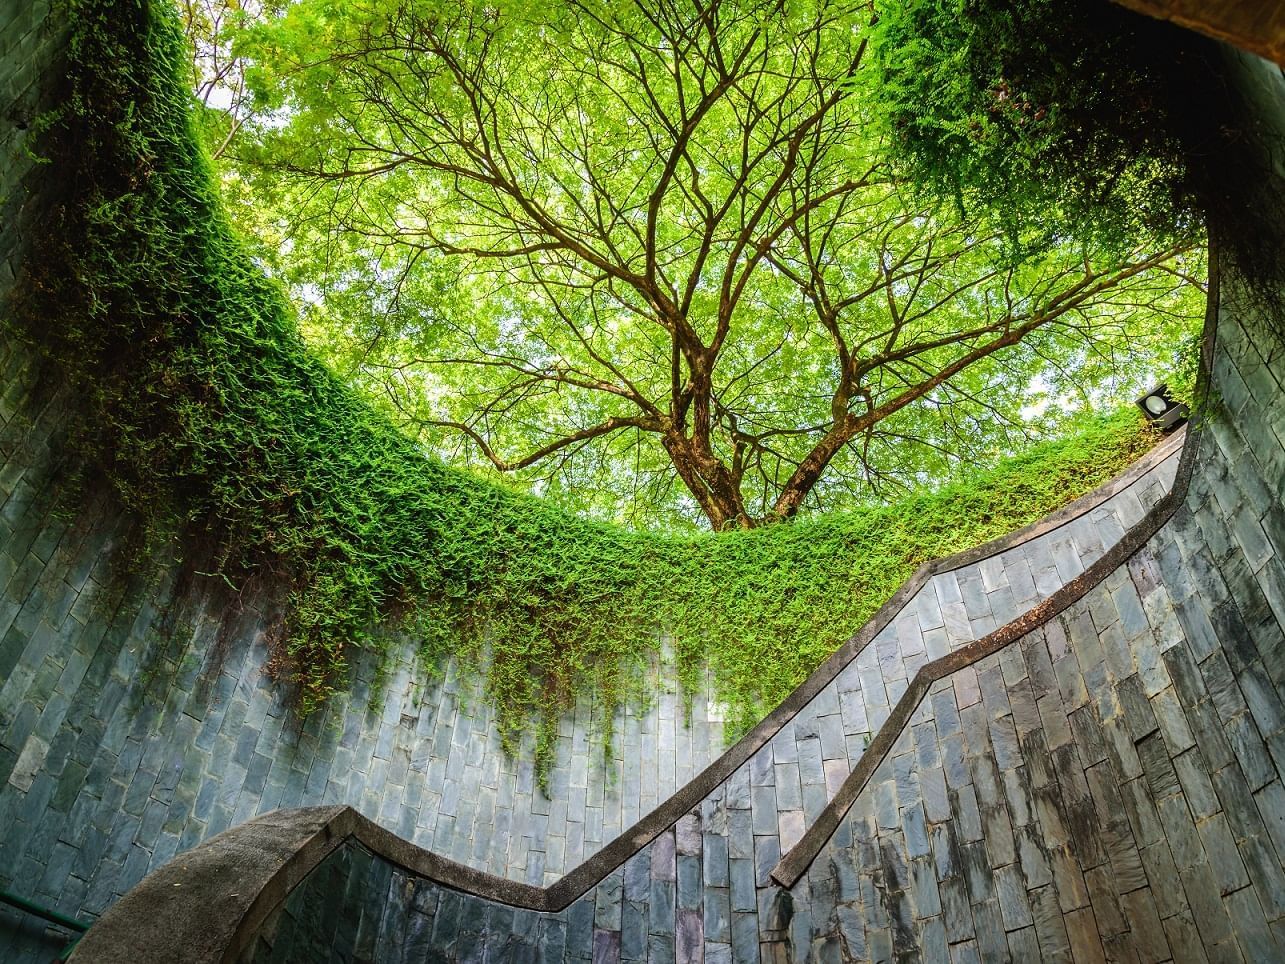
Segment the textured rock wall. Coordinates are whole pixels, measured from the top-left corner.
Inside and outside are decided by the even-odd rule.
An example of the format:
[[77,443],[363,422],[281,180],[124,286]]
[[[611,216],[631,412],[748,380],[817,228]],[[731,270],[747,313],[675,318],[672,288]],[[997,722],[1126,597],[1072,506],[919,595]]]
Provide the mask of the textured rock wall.
[[[0,777],[0,881],[68,912],[92,919],[151,870],[215,832],[277,807],[346,802],[406,837],[448,856],[511,879],[549,884],[655,806],[720,749],[719,727],[698,715],[689,729],[679,722],[673,695],[661,695],[646,718],[626,717],[614,781],[591,763],[588,714],[567,720],[549,800],[534,792],[529,765],[504,760],[483,705],[462,699],[454,677],[417,697],[410,661],[396,665],[381,708],[371,706],[371,666],[361,670],[354,694],[299,731],[261,670],[267,655],[258,614],[247,611],[219,641],[226,597],[180,589],[179,568],[140,568],[130,556],[129,527],[105,504],[83,510],[72,520],[53,512],[58,445],[46,435],[62,410],[56,398],[31,419],[38,392],[21,351],[8,346],[12,404],[4,410],[6,437],[24,440],[6,453],[1,517],[12,530],[0,546],[5,641],[0,647]],[[1177,458],[1175,451],[1138,480],[1062,528],[962,569],[940,573],[914,595],[890,624],[735,777],[758,802],[758,865],[761,879],[837,790],[919,665],[995,628],[1084,570],[1169,487]],[[780,778],[780,787],[749,785],[751,765]]]
[[[609,867],[606,880],[560,915],[537,915],[441,890],[447,917],[436,916],[437,886],[370,858],[357,844],[330,858],[292,898],[272,938],[264,937],[259,960],[289,959],[294,942],[372,940],[384,932],[377,960],[412,960],[427,945],[433,953],[468,957],[474,947],[518,955],[526,944],[556,960],[563,951],[572,957],[595,941],[624,951],[626,959],[647,959],[640,947],[702,946],[712,955],[735,952],[734,960],[757,960],[759,939],[773,936],[782,898],[769,876],[784,852],[795,846],[863,755],[870,734],[883,726],[917,669],[1004,624],[1082,572],[1168,490],[1177,458],[1177,449],[1120,492],[1064,526],[981,561],[933,577],[903,605],[896,617],[761,748],[716,786],[716,790],[619,869]],[[1001,684],[994,666],[977,664],[944,685],[967,705]],[[409,928],[414,937],[404,958],[393,952]],[[335,888],[364,896],[348,906]],[[331,913],[344,905],[361,920]],[[608,924],[593,925],[600,913]],[[312,931],[322,921],[321,937]]]
[[[1281,622],[1285,619],[1285,583],[1276,553],[1285,549],[1278,497],[1254,514],[1244,512],[1258,469],[1228,419],[1205,439],[1214,450],[1177,518],[1125,566],[1047,626],[937,685],[805,877],[787,892],[767,878],[779,852],[781,820],[794,792],[798,759],[779,754],[735,777],[564,912],[539,914],[460,894],[397,869],[351,843],[330,857],[293,893],[249,960],[315,960],[308,947],[331,947],[347,959],[390,961],[497,959],[681,961],[972,960],[1278,960],[1284,953],[1285,792],[1282,788]],[[1223,373],[1246,371],[1261,390],[1278,386],[1234,321],[1224,321]],[[1227,472],[1229,449],[1242,471]],[[1224,533],[1212,546],[1205,529]]]
[[[482,946],[516,957],[542,946],[549,956],[756,960],[760,949],[786,959],[923,954],[928,959],[1045,955],[1118,956],[1270,959],[1277,924],[1285,805],[1280,786],[1281,509],[1285,456],[1280,360],[1262,360],[1263,333],[1229,307],[1221,323],[1216,374],[1226,409],[1207,434],[1185,509],[1143,552],[1050,626],[937,684],[810,872],[788,892],[767,876],[856,763],[918,666],[992,630],[1077,575],[1140,517],[1172,480],[1173,460],[1072,524],[1010,552],[934,578],[842,673],[710,797],[560,915],[535,914],[441,889],[348,845],[298,890],[259,947],[262,959],[281,960],[290,942],[317,940],[317,921],[333,924],[336,949],[382,946],[381,960],[466,957]],[[0,356],[0,885],[90,920],[151,870],[221,829],[275,807],[344,801],[417,843],[494,874],[538,884],[555,880],[681,786],[721,751],[721,727],[702,700],[689,730],[665,693],[645,717],[622,717],[611,781],[595,765],[588,706],[565,720],[550,801],[535,792],[529,766],[504,760],[483,704],[453,676],[421,693],[409,658],[395,664],[385,690],[373,693],[374,667],[362,667],[353,694],[301,730],[263,675],[262,619],[252,608],[225,626],[229,599],[156,554],[140,555],[130,525],[106,498],[62,500],[59,428],[65,405],[18,346],[4,342]],[[40,201],[21,150],[39,89],[59,46],[41,4],[0,0],[1,254],[7,272],[21,251],[18,208]],[[0,908],[0,960],[48,959],[43,928]]]

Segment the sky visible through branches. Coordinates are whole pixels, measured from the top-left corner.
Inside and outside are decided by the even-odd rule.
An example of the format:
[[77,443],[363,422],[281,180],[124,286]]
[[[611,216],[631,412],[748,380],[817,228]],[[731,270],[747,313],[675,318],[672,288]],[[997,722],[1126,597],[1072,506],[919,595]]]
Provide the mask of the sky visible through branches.
[[872,503],[948,479],[1071,429],[1088,413],[1125,404],[1158,377],[1177,377],[1204,306],[1201,238],[1139,234],[1123,244],[1064,237],[1040,224],[1023,233],[915,189],[892,154],[871,60],[871,7],[865,3],[496,3],[189,0],[184,12],[208,147],[217,158],[228,204],[265,265],[294,292],[311,345],[332,368],[447,462],[507,479],[575,510],[635,526],[749,528],[802,513]]

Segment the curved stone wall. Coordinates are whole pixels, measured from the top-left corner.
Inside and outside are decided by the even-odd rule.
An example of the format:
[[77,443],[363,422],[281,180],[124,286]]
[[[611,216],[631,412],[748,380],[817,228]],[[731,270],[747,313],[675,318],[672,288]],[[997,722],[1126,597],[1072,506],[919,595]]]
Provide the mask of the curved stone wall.
[[[31,446],[39,430],[32,424],[4,469],[13,482],[0,513],[16,530],[0,551],[14,564],[2,591],[7,619],[6,678],[0,689],[0,745],[7,782],[0,794],[0,864],[3,884],[39,880],[25,894],[92,919],[146,874],[210,835],[275,808],[344,802],[419,845],[481,870],[534,885],[552,884],[636,822],[720,750],[719,729],[698,717],[690,729],[678,721],[674,698],[662,696],[648,717],[626,721],[617,777],[611,785],[590,766],[588,720],[569,719],[548,800],[534,790],[530,766],[504,760],[481,699],[463,700],[452,677],[415,700],[410,659],[398,664],[379,712],[370,710],[370,675],[363,672],[355,695],[297,733],[263,669],[267,656],[258,615],[250,611],[218,648],[221,595],[176,596],[174,571],[113,593],[112,555],[126,534],[105,525],[109,507],[77,520],[78,539],[40,498],[57,461],[50,446]],[[922,577],[879,620],[884,626],[823,678],[817,693],[733,774],[731,782],[758,802],[759,856],[764,874],[838,789],[918,667],[995,628],[1082,571],[1169,488],[1180,450],[1175,439],[1122,480],[1078,505],[1070,521],[979,560]],[[37,387],[15,396],[6,426],[20,431]],[[155,600],[173,599],[169,612]]]
[[[350,837],[329,854],[256,933],[252,960],[308,959],[308,942],[318,936],[353,955],[381,960],[466,959],[494,951],[507,958],[737,960],[1279,960],[1285,957],[1285,787],[1285,559],[1285,348],[1237,282],[1233,264],[1210,335],[1217,407],[1189,447],[1180,498],[1150,514],[1122,566],[1107,558],[1099,580],[1049,621],[982,653],[977,661],[935,681],[818,849],[803,853],[799,871],[765,875],[758,844],[772,832],[737,833],[738,816],[747,811],[754,831],[755,801],[727,785],[558,914],[532,915],[448,888]],[[1240,56],[1239,81],[1278,106],[1285,104],[1285,84],[1278,70]],[[321,919],[316,911],[325,898],[347,913]],[[344,888],[356,885],[367,899],[343,901]]]
[[[720,723],[700,699],[690,730],[664,692],[645,716],[619,718],[612,780],[594,762],[588,706],[565,720],[549,800],[537,793],[529,766],[505,761],[484,707],[453,675],[421,694],[408,656],[376,693],[373,667],[362,667],[354,694],[300,730],[264,676],[263,619],[251,606],[229,625],[227,594],[141,552],[110,504],[59,506],[59,417],[64,408],[16,346],[0,343],[0,886],[89,920],[100,915],[148,873],[221,831],[273,809],[344,803],[428,852],[348,830],[313,846],[272,902],[259,893],[259,916],[229,923],[246,960],[315,960],[308,947],[326,947],[343,959],[570,959],[741,960],[1086,958],[1275,958],[1284,892],[1285,804],[1279,773],[1285,603],[1285,428],[1282,362],[1251,309],[1224,298],[1213,370],[1223,407],[1185,453],[1180,505],[1164,498],[1177,473],[1178,440],[1105,491],[1014,538],[922,570],[877,617],[746,739],[723,753]],[[1,250],[10,261],[21,251],[16,208],[40,201],[18,152],[33,85],[58,48],[38,6],[0,0],[0,36],[26,57],[0,59],[0,88],[20,93],[5,114]],[[86,940],[77,960],[215,959],[120,942],[128,901]],[[44,960],[57,945],[42,927],[0,909],[0,960]],[[1178,512],[1121,566],[1120,540],[1167,520],[1172,502]],[[1248,58],[1240,69],[1260,89],[1281,80]]]
[[[566,720],[548,800],[536,791],[529,763],[505,760],[480,693],[462,693],[454,675],[419,695],[410,655],[397,664],[385,688],[374,693],[372,666],[360,668],[355,692],[299,731],[263,671],[268,655],[259,614],[249,609],[229,632],[222,622],[228,601],[215,587],[182,587],[180,569],[143,570],[122,585],[118,572],[130,535],[105,504],[82,512],[72,525],[55,510],[59,400],[41,400],[41,387],[15,345],[5,355],[10,376],[4,427],[13,444],[0,471],[0,517],[11,527],[0,548],[4,680],[0,690],[0,883],[86,919],[93,919],[149,872],[218,831],[279,807],[345,803],[415,843],[469,866],[535,886],[552,884],[613,841],[631,851],[629,828],[684,786],[695,803],[691,779],[722,751],[721,726],[698,709],[690,726],[682,724],[674,695],[661,693],[647,717],[623,719],[614,780],[590,762],[592,723],[585,712]],[[923,570],[858,638],[814,677],[800,708],[777,713],[759,739],[746,744],[729,783],[758,801],[759,859],[764,874],[832,798],[918,667],[1000,626],[1083,571],[1169,489],[1181,449],[1178,435],[1119,480],[1017,537]]]
[[[291,870],[302,881],[229,924],[228,961],[318,960],[330,953],[347,960],[985,960],[1279,960],[1285,952],[1285,791],[1281,782],[1285,728],[1285,568],[1284,427],[1279,412],[1285,369],[1260,321],[1228,299],[1219,313],[1214,370],[1224,402],[1191,446],[1181,496],[1147,514],[1123,565],[1109,556],[1086,573],[1094,582],[1046,622],[990,647],[973,644],[968,665],[933,682],[823,843],[796,875],[774,868],[779,824],[757,822],[761,812],[780,817],[779,802],[759,807],[762,787],[779,799],[782,762],[727,781],[651,841],[583,888],[507,893],[499,881],[477,880],[349,822]],[[125,905],[84,942],[86,951],[108,952],[138,919]],[[130,898],[153,911],[170,878],[161,875]],[[212,861],[249,825],[201,848]]]
[[[510,890],[350,829],[331,840],[272,911],[244,920],[228,950],[243,960],[313,960],[320,947],[345,959],[870,960],[1278,960],[1285,954],[1285,791],[1282,787],[1285,665],[1285,509],[1285,356],[1230,267],[1211,327],[1211,362],[1219,406],[1188,445],[1178,490],[1141,519],[1120,544],[1034,611],[930,664],[943,670],[913,699],[903,726],[892,714],[862,759],[876,755],[847,804],[822,808],[812,827],[833,819],[816,848],[804,839],[778,864],[784,814],[794,809],[801,740],[769,742],[701,801],[631,855],[572,887]],[[1240,59],[1241,80],[1285,101],[1285,81],[1261,62]],[[131,921],[124,907],[85,941],[96,952]],[[201,851],[212,856],[237,837],[235,831]]]
[[[422,690],[410,645],[379,684],[375,666],[359,666],[357,686],[320,717],[299,728],[266,675],[265,619],[251,606],[228,626],[226,593],[190,574],[198,565],[157,564],[109,503],[57,503],[62,465],[58,435],[63,407],[19,345],[0,344],[6,387],[0,402],[0,839],[0,886],[23,884],[25,895],[91,920],[151,871],[211,835],[275,808],[344,803],[427,849],[491,874],[537,886],[552,884],[615,841],[683,788],[724,753],[722,725],[708,698],[697,698],[690,723],[655,671],[656,698],[646,715],[620,714],[612,766],[604,769],[588,700],[564,721],[548,799],[537,790],[529,762],[504,757],[484,698],[449,669],[444,681]],[[1012,543],[965,555],[918,576],[843,655],[811,680],[808,705],[779,715],[753,765],[782,766],[780,834],[787,850],[841,783],[919,665],[995,628],[1090,565],[1170,485],[1178,456],[1174,444],[1127,478]],[[25,92],[6,112],[6,257],[20,258],[21,206],[39,203],[39,181],[23,181],[22,128],[34,113],[32,81],[57,48],[57,38],[37,7],[6,0],[3,29],[20,40],[0,64],[6,83]]]

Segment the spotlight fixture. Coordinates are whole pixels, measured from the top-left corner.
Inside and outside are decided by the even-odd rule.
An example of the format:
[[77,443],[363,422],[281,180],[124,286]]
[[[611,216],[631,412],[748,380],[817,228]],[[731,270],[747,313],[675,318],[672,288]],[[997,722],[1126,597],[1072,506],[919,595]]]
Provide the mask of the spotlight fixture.
[[1146,418],[1164,432],[1169,433],[1186,422],[1189,415],[1188,407],[1175,401],[1169,396],[1167,384],[1161,383],[1136,401]]

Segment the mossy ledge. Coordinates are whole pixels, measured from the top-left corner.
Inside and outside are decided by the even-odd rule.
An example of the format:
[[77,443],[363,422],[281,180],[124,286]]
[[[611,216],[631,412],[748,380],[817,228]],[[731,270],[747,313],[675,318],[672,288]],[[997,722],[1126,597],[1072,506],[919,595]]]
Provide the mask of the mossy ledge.
[[428,668],[449,654],[482,668],[510,750],[533,730],[537,766],[548,766],[559,716],[579,691],[592,690],[611,718],[620,702],[637,696],[638,668],[655,657],[662,634],[672,636],[680,683],[690,692],[707,671],[736,731],[760,718],[865,621],[922,561],[986,541],[1028,523],[1108,479],[1156,441],[1128,411],[1103,420],[1072,439],[1043,446],[972,480],[890,505],[735,533],[679,535],[633,532],[578,517],[437,463],[350,392],[303,345],[288,301],[254,264],[221,210],[209,164],[193,128],[183,37],[165,0],[61,0],[71,35],[60,106],[42,121],[41,149],[51,182],[62,186],[5,313],[5,326],[45,355],[82,402],[71,437],[77,457],[155,532],[183,532],[214,547],[213,575],[237,586],[254,579],[278,590],[282,603],[274,666],[306,715],[346,684],[349,659],[360,649],[384,647],[397,631],[417,634]]

